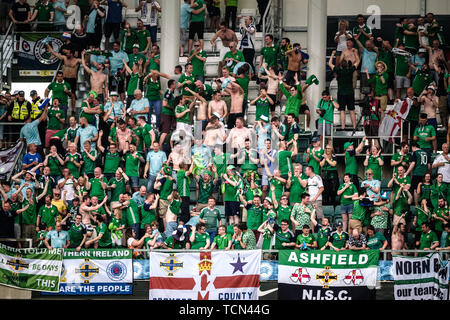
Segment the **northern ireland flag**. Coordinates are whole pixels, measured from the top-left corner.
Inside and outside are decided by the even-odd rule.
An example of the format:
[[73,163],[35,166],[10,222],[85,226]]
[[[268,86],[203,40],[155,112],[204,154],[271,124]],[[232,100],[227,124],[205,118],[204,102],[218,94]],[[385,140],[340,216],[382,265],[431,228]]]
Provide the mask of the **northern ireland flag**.
[[261,250],[251,250],[247,251],[220,251],[204,252],[172,253],[150,252],[150,271],[149,300],[173,300],[177,299],[200,300],[257,300],[260,274]]
[[397,134],[400,129],[402,124],[402,120],[406,119],[408,115],[413,101],[407,97],[405,100],[400,100],[396,102],[391,110],[387,110],[384,118],[379,127],[379,135],[382,139],[393,143],[393,137],[397,136]]

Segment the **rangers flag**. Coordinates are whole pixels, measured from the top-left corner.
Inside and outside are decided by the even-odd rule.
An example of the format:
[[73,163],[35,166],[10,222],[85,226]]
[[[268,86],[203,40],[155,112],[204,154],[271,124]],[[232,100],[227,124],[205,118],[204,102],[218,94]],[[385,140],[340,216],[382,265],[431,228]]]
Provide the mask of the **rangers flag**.
[[172,253],[150,252],[150,271],[149,300],[176,300],[180,299],[195,300],[257,300],[260,276],[261,250],[251,250],[247,251],[220,251],[206,252]]

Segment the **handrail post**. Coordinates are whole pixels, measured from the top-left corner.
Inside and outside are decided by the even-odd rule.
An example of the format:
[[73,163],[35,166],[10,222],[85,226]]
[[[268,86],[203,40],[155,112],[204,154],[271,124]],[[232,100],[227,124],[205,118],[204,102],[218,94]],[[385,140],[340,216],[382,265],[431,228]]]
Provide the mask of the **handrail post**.
[[272,0],[269,0],[265,11],[262,18],[263,19],[262,28],[263,36],[263,40],[265,39],[266,33],[266,22],[267,16],[269,12],[271,9],[272,4]]

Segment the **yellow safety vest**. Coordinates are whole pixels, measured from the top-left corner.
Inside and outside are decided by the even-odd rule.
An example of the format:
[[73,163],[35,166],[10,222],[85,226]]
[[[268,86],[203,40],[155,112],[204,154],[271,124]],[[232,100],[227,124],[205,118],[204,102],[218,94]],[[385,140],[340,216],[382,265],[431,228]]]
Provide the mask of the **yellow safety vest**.
[[30,116],[32,120],[34,120],[38,118],[42,113],[42,110],[39,109],[39,105],[42,103],[42,99],[38,98],[34,103],[32,100],[31,105],[31,114]]
[[24,120],[28,118],[29,114],[27,106],[27,100],[24,100],[23,104],[20,107],[17,101],[14,102],[14,106],[12,112],[12,118],[16,120]]

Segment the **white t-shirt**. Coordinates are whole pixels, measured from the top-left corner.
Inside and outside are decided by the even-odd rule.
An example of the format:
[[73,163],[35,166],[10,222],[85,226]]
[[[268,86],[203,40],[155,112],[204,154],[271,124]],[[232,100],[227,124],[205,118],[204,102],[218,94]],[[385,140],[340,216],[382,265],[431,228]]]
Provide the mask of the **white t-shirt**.
[[[323,182],[321,177],[317,175],[313,176],[315,177],[309,178],[307,179],[308,183],[307,188],[308,186],[308,192],[310,196],[310,199],[312,199],[316,196],[319,191],[320,188],[323,187]],[[322,199],[322,193],[317,199],[317,201],[321,201]]]
[[443,176],[443,182],[448,183],[450,183],[450,165],[443,155],[441,154],[433,161],[433,165],[440,163],[445,163],[445,165],[440,167],[438,167],[438,174],[442,174]]
[[153,2],[146,2],[145,6],[142,7],[141,12],[141,18],[140,18],[143,22],[144,25],[157,26],[159,11],[155,10],[152,10],[152,3],[154,3],[156,7],[161,8],[160,4],[156,1],[151,1]]
[[[347,49],[347,42],[346,44],[347,38],[345,34],[343,34],[339,36],[339,38],[336,51],[341,51],[341,52]],[[347,34],[351,36],[352,36],[352,34],[351,32],[347,30],[346,33]],[[338,31],[335,36],[336,36],[340,33]]]
[[[67,200],[72,201],[75,197],[75,190],[73,185],[73,181],[72,179],[68,179],[62,189],[62,193],[65,191],[63,190],[67,190],[66,199]],[[63,182],[64,182],[64,177],[57,182],[59,184]],[[61,198],[62,200],[62,197]]]

